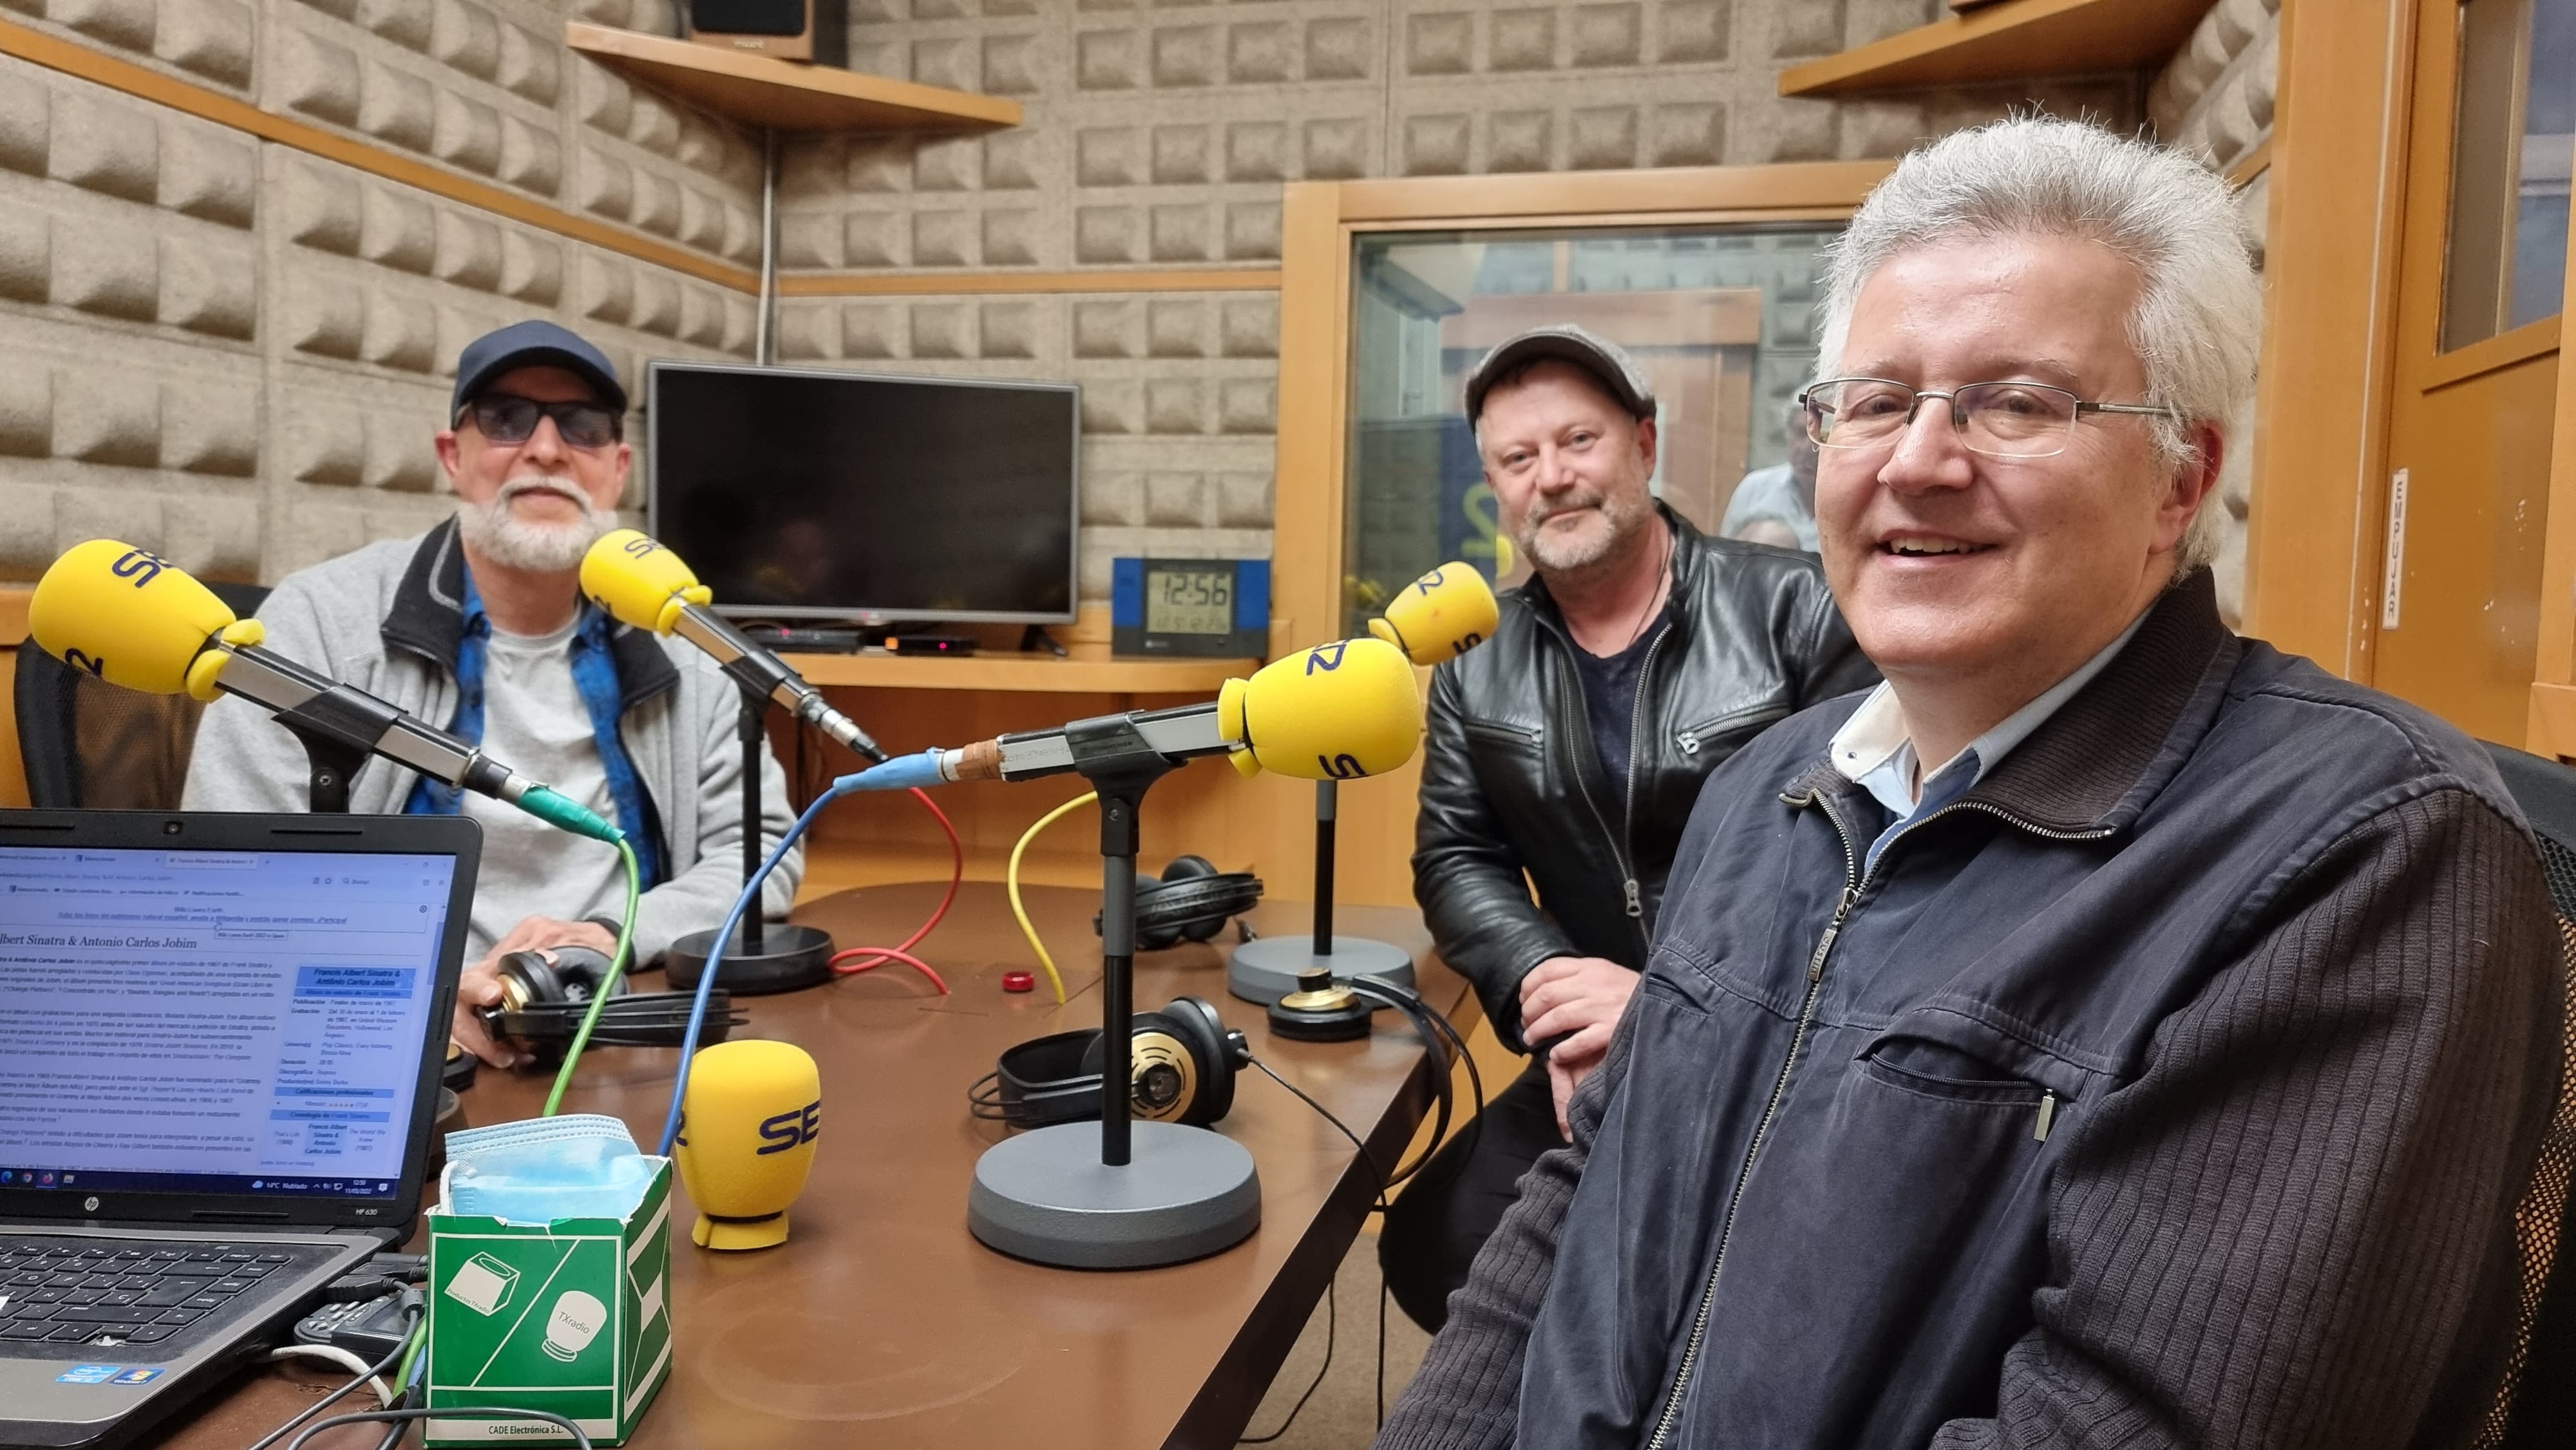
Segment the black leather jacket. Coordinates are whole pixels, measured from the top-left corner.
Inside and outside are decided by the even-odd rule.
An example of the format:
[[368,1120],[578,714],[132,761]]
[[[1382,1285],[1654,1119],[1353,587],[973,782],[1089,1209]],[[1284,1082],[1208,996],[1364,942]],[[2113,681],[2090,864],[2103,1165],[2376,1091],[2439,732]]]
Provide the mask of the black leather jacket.
[[1641,970],[1674,851],[1707,774],[1763,729],[1812,703],[1871,685],[1878,678],[1843,623],[1813,556],[1705,536],[1667,509],[1661,512],[1675,533],[1670,615],[1642,662],[1627,781],[1607,778],[1589,727],[1570,634],[1541,579],[1502,594],[1494,638],[1434,672],[1413,864],[1416,895],[1443,959],[1475,985],[1501,1040],[1520,1050],[1518,984],[1538,962],[1557,955],[1601,957]]

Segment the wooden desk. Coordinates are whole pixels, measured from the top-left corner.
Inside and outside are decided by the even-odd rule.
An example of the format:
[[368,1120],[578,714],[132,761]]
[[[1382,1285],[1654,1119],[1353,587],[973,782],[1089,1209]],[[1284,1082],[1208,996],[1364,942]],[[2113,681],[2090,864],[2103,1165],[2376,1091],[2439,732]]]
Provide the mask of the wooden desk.
[[[1250,1241],[1197,1263],[1133,1272],[1065,1271],[1008,1259],[973,1241],[964,1220],[974,1159],[1001,1129],[969,1118],[964,1092],[1006,1046],[1047,1032],[1098,1025],[1097,891],[1028,887],[1023,896],[1065,975],[1069,1004],[999,990],[1002,970],[1033,965],[999,886],[969,882],[924,954],[953,988],[944,999],[907,967],[883,967],[811,992],[747,1000],[751,1034],[798,1043],[819,1059],[825,1131],[786,1246],[744,1255],[713,1255],[685,1243],[691,1213],[675,1187],[672,1304],[677,1347],[671,1377],[633,1444],[646,1447],[997,1446],[1087,1447],[1231,1446],[1360,1227],[1374,1186],[1341,1134],[1256,1071],[1245,1070],[1223,1131],[1252,1149],[1260,1173],[1265,1221]],[[1222,955],[1214,946],[1188,946],[1147,956],[1135,989],[1140,1010],[1195,992],[1250,1036],[1255,1054],[1366,1136],[1378,1164],[1391,1167],[1425,1110],[1430,1088],[1418,1039],[1390,1012],[1365,1044],[1305,1044],[1270,1039],[1260,1009],[1224,994]],[[600,1048],[586,1059],[564,1109],[616,1113],[649,1149],[661,1129],[676,1051]],[[324,1375],[261,1369],[167,1440],[171,1446],[235,1450],[310,1402]],[[936,902],[938,887],[915,883],[823,898],[797,912],[847,945],[900,942]],[[1416,949],[1427,1000],[1454,1014],[1468,997],[1464,982],[1433,961],[1417,914],[1386,908],[1344,908],[1343,927]],[[477,1126],[535,1114],[545,1079],[487,1072],[463,1100]],[[1308,906],[1267,902],[1254,913],[1255,928],[1291,933],[1308,924]],[[372,1446],[377,1434],[356,1426],[316,1440],[317,1447]]]

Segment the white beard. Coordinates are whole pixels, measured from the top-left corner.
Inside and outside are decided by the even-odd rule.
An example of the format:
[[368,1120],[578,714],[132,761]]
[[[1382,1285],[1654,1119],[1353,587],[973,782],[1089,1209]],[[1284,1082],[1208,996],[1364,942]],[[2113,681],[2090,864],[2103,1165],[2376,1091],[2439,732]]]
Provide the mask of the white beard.
[[[578,567],[591,545],[616,525],[613,517],[602,514],[577,487],[564,480],[537,476],[509,480],[488,504],[460,502],[458,513],[460,535],[476,552],[497,565],[533,573],[561,573]],[[553,492],[578,505],[580,517],[560,524],[533,523],[516,518],[510,506],[514,498],[536,491]]]
[[1527,519],[1513,533],[1513,542],[1542,574],[1579,574],[1614,554],[1653,517],[1652,499],[1621,493],[1568,501],[1572,509],[1597,504],[1603,521],[1608,527],[1589,539],[1561,540],[1544,531],[1545,518]]

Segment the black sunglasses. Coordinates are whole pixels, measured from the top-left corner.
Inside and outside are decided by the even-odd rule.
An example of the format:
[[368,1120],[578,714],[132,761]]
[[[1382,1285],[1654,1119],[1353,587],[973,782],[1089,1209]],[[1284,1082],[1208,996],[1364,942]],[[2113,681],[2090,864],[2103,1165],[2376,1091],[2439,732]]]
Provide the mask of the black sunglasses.
[[533,435],[540,417],[552,418],[563,441],[574,448],[597,449],[618,441],[622,433],[622,421],[618,413],[602,404],[579,401],[546,402],[506,393],[484,393],[466,405],[478,430],[491,442],[507,445],[523,444]]

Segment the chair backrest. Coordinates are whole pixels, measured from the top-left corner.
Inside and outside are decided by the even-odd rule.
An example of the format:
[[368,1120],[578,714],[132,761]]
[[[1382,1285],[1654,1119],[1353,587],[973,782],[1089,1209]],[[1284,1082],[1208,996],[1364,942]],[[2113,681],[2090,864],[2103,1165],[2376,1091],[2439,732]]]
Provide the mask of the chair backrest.
[[2576,1201],[2569,1188],[2576,1175],[2576,769],[2489,742],[2486,747],[2535,834],[2561,942],[2568,999],[2563,1041],[2561,1099],[2545,1136],[2538,1163],[2517,1212],[2522,1294],[2518,1330],[2505,1388],[2478,1443],[2501,1450],[2562,1450],[2576,1443],[2576,1264],[2562,1261],[2576,1258]]
[[[14,684],[14,708],[30,804],[40,808],[178,809],[202,706],[187,696],[156,696],[121,688],[61,663],[29,642],[18,648]],[[254,614],[269,592],[263,585],[208,585],[239,617]]]

